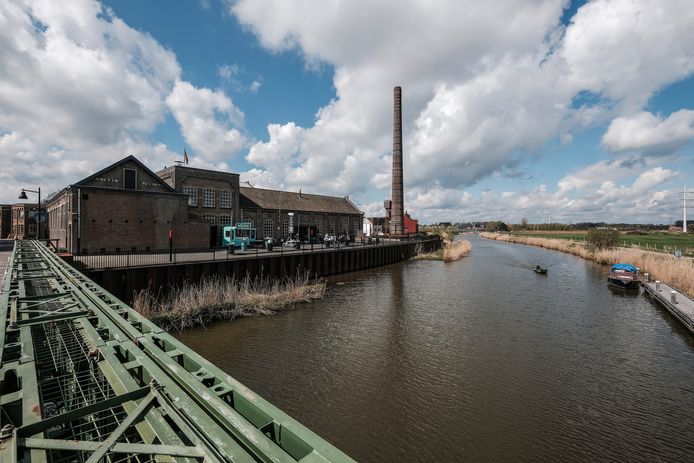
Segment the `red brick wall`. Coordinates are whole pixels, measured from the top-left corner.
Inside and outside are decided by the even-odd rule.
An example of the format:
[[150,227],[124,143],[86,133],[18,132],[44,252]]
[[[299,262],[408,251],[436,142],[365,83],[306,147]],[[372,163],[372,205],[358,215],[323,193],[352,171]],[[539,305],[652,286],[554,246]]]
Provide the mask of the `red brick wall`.
[[80,250],[86,249],[91,252],[103,250],[110,251],[118,249],[125,251],[134,248],[138,250],[153,249],[167,249],[169,245],[169,228],[173,230],[175,248],[201,248],[209,246],[209,226],[188,220],[186,196],[174,194],[144,194],[140,192],[94,190],[82,188],[81,213],[81,229]]

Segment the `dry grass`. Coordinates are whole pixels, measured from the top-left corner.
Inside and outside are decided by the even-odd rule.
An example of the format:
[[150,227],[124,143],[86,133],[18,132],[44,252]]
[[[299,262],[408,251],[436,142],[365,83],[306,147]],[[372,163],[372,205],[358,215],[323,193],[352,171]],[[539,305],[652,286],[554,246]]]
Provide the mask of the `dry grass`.
[[446,243],[443,249],[443,258],[444,262],[449,262],[456,261],[463,257],[468,255],[471,249],[471,245],[470,241],[466,240],[457,241]]
[[312,282],[307,275],[290,279],[279,280],[266,278],[237,280],[233,278],[209,278],[197,284],[187,284],[160,298],[145,289],[134,297],[133,308],[141,314],[166,330],[182,330],[220,320],[228,320],[244,316],[269,315],[300,302],[307,302],[324,297],[326,289],[325,281]]
[[469,254],[471,248],[471,244],[468,240],[452,241],[445,240],[443,244],[443,248],[432,252],[426,253],[421,252],[420,248],[416,251],[415,260],[437,260],[447,262],[455,261]]
[[649,273],[651,278],[660,280],[669,285],[694,298],[694,259],[688,258],[677,258],[668,254],[629,248],[617,248],[598,250],[592,250],[581,243],[573,243],[566,240],[558,239],[518,236],[492,233],[480,233],[481,238],[532,245],[569,253],[606,265],[610,265],[621,262],[627,262],[641,269],[645,273]]

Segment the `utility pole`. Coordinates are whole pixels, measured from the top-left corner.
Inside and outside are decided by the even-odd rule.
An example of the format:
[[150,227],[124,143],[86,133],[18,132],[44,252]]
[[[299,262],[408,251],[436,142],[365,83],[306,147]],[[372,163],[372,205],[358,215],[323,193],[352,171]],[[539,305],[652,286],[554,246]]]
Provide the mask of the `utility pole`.
[[686,193],[686,186],[687,185],[683,186],[683,233],[687,233],[688,232],[687,228],[687,224]]

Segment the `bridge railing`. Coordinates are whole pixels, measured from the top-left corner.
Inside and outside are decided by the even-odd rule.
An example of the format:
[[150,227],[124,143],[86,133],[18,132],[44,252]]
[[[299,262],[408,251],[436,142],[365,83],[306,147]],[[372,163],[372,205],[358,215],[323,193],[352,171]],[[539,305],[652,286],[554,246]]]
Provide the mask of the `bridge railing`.
[[262,398],[94,283],[38,242],[18,241],[10,260],[10,271],[0,294],[0,427],[0,459],[1,463],[36,462],[143,462],[147,461],[206,462],[352,462],[348,456]]

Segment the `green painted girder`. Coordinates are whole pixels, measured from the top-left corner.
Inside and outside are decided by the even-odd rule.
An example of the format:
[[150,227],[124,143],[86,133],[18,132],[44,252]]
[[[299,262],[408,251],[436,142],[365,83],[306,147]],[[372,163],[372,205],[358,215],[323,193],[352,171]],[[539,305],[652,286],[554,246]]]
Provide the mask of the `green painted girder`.
[[[16,242],[10,266],[11,272],[0,299],[0,316],[6,323],[0,333],[0,381],[9,371],[20,378],[23,388],[0,395],[0,409],[11,411],[19,407],[23,410],[21,422],[10,438],[0,442],[0,461],[15,462],[23,454],[26,462],[52,461],[53,455],[64,456],[64,452],[80,452],[80,461],[96,461],[118,453],[133,455],[158,455],[157,461],[262,461],[273,462],[354,461],[329,443],[257,395],[58,258],[38,242]],[[57,374],[67,374],[64,385],[59,394],[70,407],[60,414],[50,414],[55,403],[39,403],[39,391],[46,379],[36,374],[47,366],[35,363],[39,354],[46,360],[47,351]],[[43,434],[82,426],[86,423],[96,430],[78,440],[51,438]],[[98,390],[83,392],[80,377],[89,379],[91,387],[107,387],[109,396],[94,402]],[[99,431],[98,423],[115,417],[117,421]],[[46,387],[53,391],[55,381],[50,376]],[[37,287],[50,294],[29,294]],[[33,353],[37,341],[42,353]],[[5,350],[9,361],[2,364]],[[18,446],[28,451],[16,453]]]

